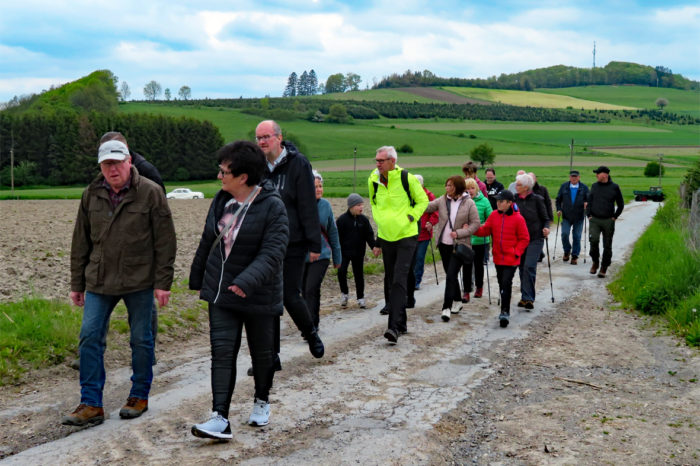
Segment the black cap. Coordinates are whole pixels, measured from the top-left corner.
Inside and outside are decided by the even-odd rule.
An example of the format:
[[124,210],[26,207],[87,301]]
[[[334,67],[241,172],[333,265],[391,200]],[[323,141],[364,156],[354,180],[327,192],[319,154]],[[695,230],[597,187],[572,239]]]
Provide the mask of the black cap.
[[604,173],[608,174],[610,173],[610,169],[608,167],[604,166],[599,166],[597,169],[593,170],[593,173],[599,174],[600,173]]
[[570,176],[580,176],[580,174],[578,170],[571,170],[570,172]]
[[504,200],[513,202],[515,199],[514,195],[511,191],[506,189],[497,194],[495,198],[497,200]]

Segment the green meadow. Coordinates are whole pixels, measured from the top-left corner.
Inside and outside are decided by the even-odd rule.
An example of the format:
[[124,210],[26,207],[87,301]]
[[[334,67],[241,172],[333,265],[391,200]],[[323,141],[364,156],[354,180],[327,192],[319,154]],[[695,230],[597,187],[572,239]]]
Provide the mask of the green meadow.
[[622,106],[648,109],[657,108],[655,101],[660,97],[666,98],[670,104],[663,110],[670,112],[689,114],[700,118],[700,91],[696,91],[667,88],[658,88],[642,86],[584,86],[555,89],[538,89],[536,93],[573,97],[586,100],[593,100]]
[[544,107],[551,108],[565,108],[570,107],[578,109],[589,109],[610,110],[633,109],[632,107],[600,102],[593,99],[586,99],[574,97],[568,95],[546,94],[535,94],[534,92],[511,90],[459,87],[447,87],[440,87],[446,91],[465,97],[518,106]]

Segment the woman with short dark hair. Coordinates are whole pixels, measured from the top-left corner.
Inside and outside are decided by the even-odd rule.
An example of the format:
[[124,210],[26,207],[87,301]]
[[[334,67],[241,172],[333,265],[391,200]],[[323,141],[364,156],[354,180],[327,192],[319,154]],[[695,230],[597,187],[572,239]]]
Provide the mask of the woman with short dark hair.
[[236,362],[244,326],[254,368],[255,394],[253,410],[248,423],[255,426],[262,426],[268,423],[270,408],[268,397],[274,374],[275,340],[276,320],[282,313],[282,264],[289,236],[286,209],[274,186],[268,181],[261,181],[266,168],[264,155],[258,146],[248,141],[238,141],[222,147],[218,152],[219,168],[218,178],[222,185],[211,204],[205,223],[204,230],[191,267],[189,282],[190,289],[200,290],[200,298],[209,303],[210,338],[212,355],[211,380],[213,399],[212,415],[208,421],[192,426],[193,435],[205,438],[232,439],[228,414],[236,378]]
[[462,308],[459,290],[458,273],[463,264],[454,254],[455,244],[463,244],[470,248],[471,242],[471,235],[480,227],[478,212],[475,204],[466,191],[465,179],[460,176],[452,176],[447,179],[445,185],[445,194],[430,202],[424,212],[429,213],[438,210],[439,216],[437,235],[438,245],[446,275],[445,287],[441,318],[446,322],[450,320],[450,314],[457,314]]

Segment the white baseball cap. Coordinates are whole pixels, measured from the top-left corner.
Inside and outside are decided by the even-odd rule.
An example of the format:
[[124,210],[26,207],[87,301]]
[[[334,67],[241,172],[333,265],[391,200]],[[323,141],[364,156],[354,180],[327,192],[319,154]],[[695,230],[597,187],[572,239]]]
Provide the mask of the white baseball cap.
[[115,160],[122,161],[130,156],[128,148],[123,142],[116,140],[109,140],[99,146],[98,153],[98,164],[106,160]]

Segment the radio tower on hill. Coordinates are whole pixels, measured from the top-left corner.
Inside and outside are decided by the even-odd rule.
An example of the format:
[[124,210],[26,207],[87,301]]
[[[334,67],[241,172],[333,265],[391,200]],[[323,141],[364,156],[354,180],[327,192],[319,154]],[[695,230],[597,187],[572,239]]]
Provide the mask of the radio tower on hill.
[[593,55],[593,68],[594,70],[596,66],[595,62],[596,48],[596,43],[594,40]]

